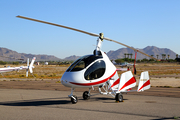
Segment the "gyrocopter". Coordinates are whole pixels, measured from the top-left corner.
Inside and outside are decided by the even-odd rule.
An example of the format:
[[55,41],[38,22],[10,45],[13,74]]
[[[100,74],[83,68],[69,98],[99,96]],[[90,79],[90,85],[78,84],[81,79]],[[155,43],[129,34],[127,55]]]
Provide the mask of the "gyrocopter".
[[[81,30],[61,25],[30,18],[22,16],[18,16],[16,17],[34,21],[52,25],[76,31],[87,34],[93,36],[98,37],[96,47],[92,55],[86,55],[80,58],[71,64],[69,68],[66,70],[61,79],[61,83],[65,86],[71,88],[71,94],[67,97],[71,98],[71,102],[75,105],[78,101],[78,100],[77,96],[73,95],[73,91],[77,88],[83,87],[85,88],[89,88],[89,91],[85,91],[83,94],[83,99],[85,100],[90,99],[91,94],[90,93],[91,89],[95,90],[94,89],[94,87],[98,87],[99,91],[100,94],[105,95],[109,95],[115,97],[115,100],[121,102],[123,101],[123,97],[122,93],[125,92],[130,92],[133,90],[128,90],[136,86],[136,80],[131,71],[129,71],[122,73],[120,78],[119,78],[116,67],[114,65],[110,60],[106,54],[101,50],[101,45],[103,40],[106,40],[111,41],[117,43],[134,50],[136,53],[138,52],[147,56],[153,59],[157,59],[144,53],[136,49],[126,45],[114,40],[107,38],[103,37],[103,33],[97,34],[91,33]],[[142,72],[140,78],[138,88],[136,91],[138,92],[146,90],[150,88],[150,81],[148,71],[144,71],[146,72]]]
[[[33,71],[32,68],[34,68],[33,64],[34,64],[36,57],[33,57],[32,61],[31,62],[29,66],[29,57],[27,60],[27,66],[13,67],[0,68],[0,72],[1,74],[5,72],[18,71],[26,69],[26,77],[28,77],[28,69],[32,75]],[[9,58],[8,56],[7,58]]]

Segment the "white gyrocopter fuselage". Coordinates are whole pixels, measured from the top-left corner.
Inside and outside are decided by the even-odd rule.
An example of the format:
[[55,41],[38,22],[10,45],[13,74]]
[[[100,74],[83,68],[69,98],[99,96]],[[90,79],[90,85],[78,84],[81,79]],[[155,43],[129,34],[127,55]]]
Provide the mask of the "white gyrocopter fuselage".
[[93,87],[100,86],[111,78],[117,74],[116,68],[113,64],[109,59],[107,55],[102,51],[100,49],[102,43],[102,39],[98,37],[96,49],[94,51],[92,55],[86,55],[76,60],[66,71],[63,75],[61,79],[61,83],[65,86],[73,88],[82,87],[90,87],[90,89],[93,85]]
[[68,68],[64,74],[61,79],[61,82],[64,86],[77,88],[78,87],[84,87],[99,86],[101,85],[116,74],[116,68],[112,63],[104,52],[100,51],[98,52],[100,53],[98,56],[94,55],[87,55],[82,57],[77,60]]

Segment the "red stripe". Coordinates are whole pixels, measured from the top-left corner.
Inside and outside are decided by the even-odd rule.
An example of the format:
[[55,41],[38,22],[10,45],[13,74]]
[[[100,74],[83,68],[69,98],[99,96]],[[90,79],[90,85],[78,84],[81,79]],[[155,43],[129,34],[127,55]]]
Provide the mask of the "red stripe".
[[119,85],[120,79],[119,78],[112,84],[111,88],[117,85],[118,83]]
[[135,77],[133,77],[128,81],[124,84],[124,85],[119,91],[128,86],[136,82],[136,81]]
[[150,85],[150,80],[149,80],[147,81],[143,84],[143,86],[138,90],[139,92],[142,88],[147,86]]
[[84,86],[90,86],[100,84],[105,82],[115,75],[116,71],[111,75],[111,76],[103,80],[95,82],[89,83],[79,83],[69,82],[72,84]]

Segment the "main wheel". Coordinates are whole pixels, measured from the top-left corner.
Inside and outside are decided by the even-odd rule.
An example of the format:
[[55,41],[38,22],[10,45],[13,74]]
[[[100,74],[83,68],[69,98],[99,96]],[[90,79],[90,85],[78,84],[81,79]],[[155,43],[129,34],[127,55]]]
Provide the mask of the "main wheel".
[[90,99],[90,96],[88,91],[85,91],[83,94],[83,99],[86,100]]
[[115,101],[123,102],[123,95],[119,93],[117,93],[115,99],[117,100]]
[[78,101],[77,96],[73,95],[71,98],[71,100],[72,104],[76,104]]

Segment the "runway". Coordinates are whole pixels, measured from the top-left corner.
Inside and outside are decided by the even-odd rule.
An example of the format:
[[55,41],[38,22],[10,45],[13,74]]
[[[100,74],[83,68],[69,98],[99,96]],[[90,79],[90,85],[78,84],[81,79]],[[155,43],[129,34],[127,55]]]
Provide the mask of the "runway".
[[116,120],[122,119],[145,120],[161,120],[180,119],[180,98],[166,97],[150,96],[138,95],[134,95],[124,94],[124,102],[120,103],[115,102],[114,98],[107,96],[100,95],[92,96],[90,100],[82,100],[82,92],[76,92],[73,94],[78,96],[79,100],[77,104],[72,104],[67,96],[70,94],[70,91],[64,91],[42,90],[35,90],[13,89],[0,89],[0,119],[4,120],[7,119],[9,120],[14,119],[32,120],[41,119],[47,120],[52,119],[67,119],[65,120],[74,119],[78,120],[85,119],[89,120],[96,119],[100,119],[107,120],[111,119]]

